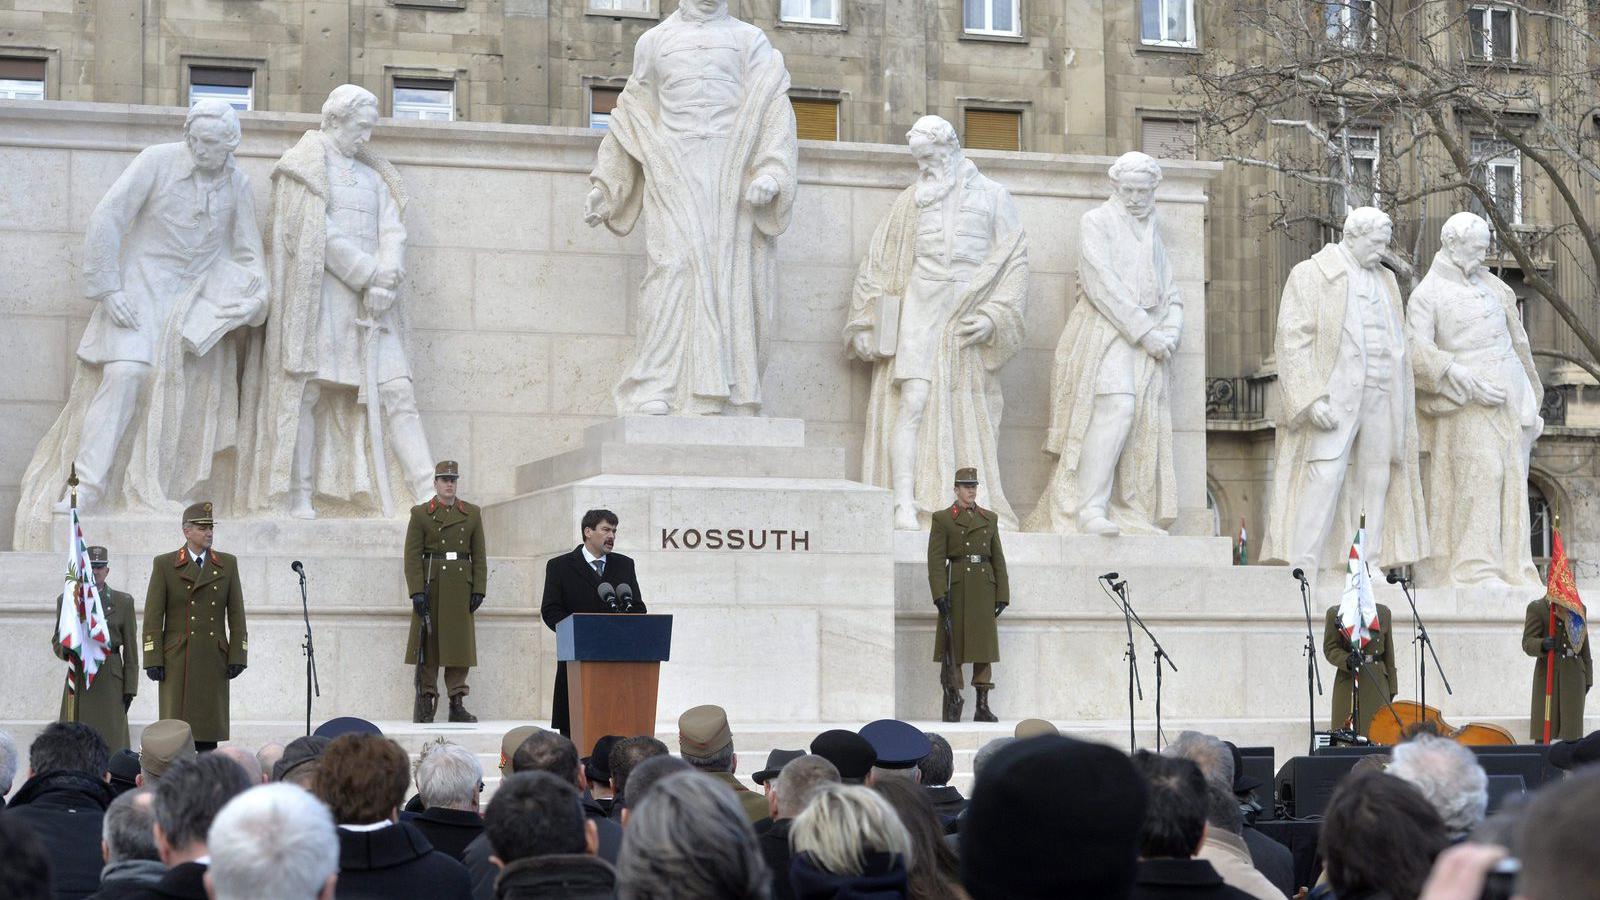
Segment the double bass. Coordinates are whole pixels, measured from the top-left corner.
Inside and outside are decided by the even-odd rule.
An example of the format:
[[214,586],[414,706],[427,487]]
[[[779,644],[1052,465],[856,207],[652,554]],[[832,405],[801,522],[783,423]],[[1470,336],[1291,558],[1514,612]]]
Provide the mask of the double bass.
[[1368,738],[1372,744],[1392,746],[1420,731],[1425,730],[1468,746],[1509,746],[1518,743],[1511,732],[1499,726],[1486,723],[1470,722],[1458,728],[1446,722],[1437,708],[1408,700],[1396,700],[1379,710],[1370,723]]

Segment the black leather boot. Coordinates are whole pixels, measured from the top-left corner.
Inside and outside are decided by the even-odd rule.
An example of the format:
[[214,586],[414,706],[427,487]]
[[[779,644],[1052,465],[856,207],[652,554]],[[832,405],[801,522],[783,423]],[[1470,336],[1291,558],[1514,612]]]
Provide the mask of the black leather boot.
[[466,710],[462,694],[450,697],[449,722],[474,723],[478,721],[477,717]]
[[964,701],[961,691],[954,688],[947,687],[943,689],[942,718],[943,722],[960,722]]
[[437,696],[426,695],[419,692],[415,697],[413,722],[418,723],[433,723],[435,719]]
[[975,687],[977,699],[974,718],[974,722],[998,722],[997,718],[990,709],[988,703],[988,692],[993,689],[989,687]]

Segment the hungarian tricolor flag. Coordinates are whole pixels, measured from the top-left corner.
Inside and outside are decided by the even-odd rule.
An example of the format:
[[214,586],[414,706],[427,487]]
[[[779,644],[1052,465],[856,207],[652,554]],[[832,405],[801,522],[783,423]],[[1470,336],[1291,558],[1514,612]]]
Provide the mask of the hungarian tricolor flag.
[[67,569],[56,635],[67,657],[68,667],[66,682],[69,690],[75,692],[76,684],[72,674],[80,665],[84,676],[85,687],[91,687],[101,664],[109,655],[109,636],[103,605],[94,579],[74,497],[70,512]]
[[1241,516],[1240,527],[1237,539],[1237,544],[1236,565],[1248,565],[1248,546],[1245,519]]
[[1352,648],[1363,649],[1372,639],[1374,633],[1381,629],[1365,555],[1365,530],[1363,525],[1356,531],[1348,557],[1345,584],[1338,613],[1340,628]]
[[1574,652],[1581,651],[1586,635],[1586,610],[1576,587],[1569,560],[1565,553],[1558,529],[1552,529],[1553,548],[1547,583],[1547,597],[1556,615],[1566,632]]

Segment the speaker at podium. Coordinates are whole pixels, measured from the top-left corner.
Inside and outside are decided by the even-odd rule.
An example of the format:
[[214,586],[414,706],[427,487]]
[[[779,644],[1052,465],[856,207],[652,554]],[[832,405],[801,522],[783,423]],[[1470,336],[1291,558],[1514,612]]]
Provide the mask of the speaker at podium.
[[556,624],[557,658],[567,664],[571,738],[577,748],[590,748],[602,735],[654,735],[661,663],[670,659],[672,615],[648,614],[576,613]]

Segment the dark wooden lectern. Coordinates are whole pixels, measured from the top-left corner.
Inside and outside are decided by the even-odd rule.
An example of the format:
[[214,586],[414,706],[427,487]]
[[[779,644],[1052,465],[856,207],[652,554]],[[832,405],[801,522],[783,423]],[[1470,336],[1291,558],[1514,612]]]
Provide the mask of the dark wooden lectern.
[[581,756],[587,753],[599,737],[609,734],[626,736],[654,735],[660,663],[670,658],[672,616],[668,615],[578,613],[556,624],[558,659],[567,663],[571,737]]

